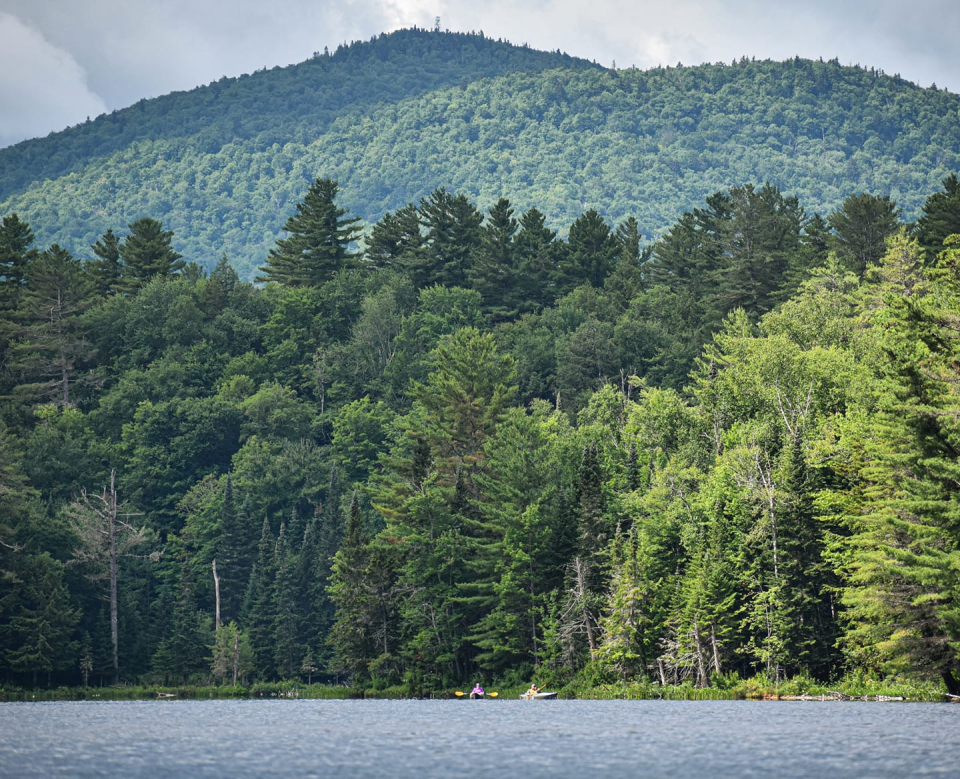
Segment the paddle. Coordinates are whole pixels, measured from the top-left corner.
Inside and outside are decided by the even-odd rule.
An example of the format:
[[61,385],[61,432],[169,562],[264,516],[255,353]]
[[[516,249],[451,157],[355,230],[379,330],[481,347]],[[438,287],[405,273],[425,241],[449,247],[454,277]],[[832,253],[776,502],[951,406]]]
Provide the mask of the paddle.
[[[498,697],[499,693],[497,692],[489,692],[485,693],[485,697],[489,697],[494,698]],[[459,698],[467,694],[462,691],[455,691],[455,696]]]

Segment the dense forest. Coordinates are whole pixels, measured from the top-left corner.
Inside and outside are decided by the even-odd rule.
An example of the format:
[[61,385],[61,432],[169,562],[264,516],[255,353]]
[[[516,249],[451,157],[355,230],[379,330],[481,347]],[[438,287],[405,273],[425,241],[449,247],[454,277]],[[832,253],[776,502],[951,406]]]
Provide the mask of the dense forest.
[[824,217],[770,183],[719,188],[645,249],[635,217],[612,224],[587,208],[558,236],[537,208],[517,209],[503,196],[484,212],[467,196],[441,187],[366,226],[344,206],[337,181],[318,177],[288,216],[254,283],[242,281],[224,257],[210,272],[180,255],[177,234],[150,216],[103,232],[84,261],[59,245],[41,245],[27,220],[9,212],[0,224],[0,674],[15,685],[337,679],[420,695],[476,679],[582,686],[636,679],[710,687],[761,674],[767,680],[914,677],[938,680],[960,694],[960,532],[957,493],[960,276],[960,180],[952,174],[927,196],[913,224],[888,195],[853,194]]
[[0,214],[16,213],[33,227],[42,245],[56,243],[85,259],[99,235],[149,216],[175,232],[181,254],[211,271],[224,251],[243,281],[253,279],[295,204],[302,200],[319,171],[341,183],[344,206],[369,225],[442,187],[464,195],[487,213],[505,192],[520,211],[538,208],[561,237],[580,213],[592,208],[613,224],[634,216],[647,243],[661,237],[678,217],[732,184],[767,181],[799,198],[806,208],[826,215],[858,192],[886,194],[898,203],[906,219],[916,219],[926,196],[960,166],[960,97],[935,88],[923,88],[875,70],[800,59],[778,62],[752,60],[647,70],[606,68],[559,53],[541,52],[476,35],[404,30],[324,52],[296,66],[223,79],[199,89],[145,101],[56,134],[0,150]]

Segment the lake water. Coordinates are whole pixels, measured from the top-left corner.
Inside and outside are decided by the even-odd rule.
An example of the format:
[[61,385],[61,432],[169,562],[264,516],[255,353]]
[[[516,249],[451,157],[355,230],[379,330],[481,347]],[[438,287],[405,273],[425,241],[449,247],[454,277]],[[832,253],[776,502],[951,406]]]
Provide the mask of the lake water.
[[212,700],[191,701],[0,703],[0,777],[37,777],[355,777],[643,777],[766,777],[960,777],[960,705],[919,703],[588,701],[513,701]]

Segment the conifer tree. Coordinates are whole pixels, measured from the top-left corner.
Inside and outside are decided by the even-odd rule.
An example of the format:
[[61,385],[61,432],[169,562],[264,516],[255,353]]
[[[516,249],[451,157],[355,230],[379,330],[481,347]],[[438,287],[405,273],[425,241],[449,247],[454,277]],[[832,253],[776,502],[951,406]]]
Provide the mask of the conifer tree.
[[369,617],[371,607],[367,586],[367,571],[370,560],[369,537],[365,529],[357,498],[355,493],[349,511],[345,535],[334,560],[330,589],[330,596],[336,606],[335,622],[331,630],[330,641],[334,648],[333,666],[335,670],[346,672],[359,681],[369,677],[369,664],[376,656],[377,649]]
[[545,226],[546,217],[535,208],[531,208],[520,217],[519,226],[515,239],[515,252],[517,268],[517,285],[516,294],[520,302],[518,309],[520,313],[533,311],[551,304],[557,295],[555,283],[556,267],[560,254],[561,245],[556,241],[556,233]]
[[325,656],[324,642],[332,622],[332,611],[326,589],[329,584],[329,575],[333,551],[326,560],[320,548],[322,506],[318,505],[306,524],[300,549],[296,559],[296,594],[298,602],[298,610],[301,616],[299,640],[305,651],[311,655],[311,663],[322,662]]
[[204,666],[209,641],[204,628],[202,614],[197,607],[193,569],[189,560],[185,558],[181,571],[179,586],[169,633],[162,642],[154,661],[155,667],[167,674],[178,675],[183,683],[187,682],[191,673],[201,670]]
[[34,399],[49,400],[65,407],[72,405],[72,389],[77,380],[79,363],[89,355],[90,349],[85,337],[82,316],[94,301],[90,283],[80,263],[68,252],[55,244],[35,258],[24,271],[25,284],[19,292],[19,304],[15,316],[19,324],[12,330],[13,342],[10,347],[11,365],[20,375],[18,392]]
[[774,186],[768,183],[758,190],[751,185],[730,188],[730,218],[720,224],[720,240],[723,251],[721,263],[711,275],[715,286],[713,315],[715,325],[729,312],[742,307],[749,315],[756,317],[773,309],[778,292],[791,267],[791,261],[799,251],[801,235],[806,216],[796,197],[786,197]]
[[98,295],[104,297],[115,294],[120,291],[122,270],[121,259],[121,242],[112,229],[108,229],[106,233],[91,247],[97,258],[87,263],[87,269]]
[[24,284],[26,268],[38,253],[31,246],[34,240],[34,235],[29,225],[19,219],[17,213],[4,216],[0,225],[0,311],[12,309],[17,306],[20,287]]
[[123,262],[122,275],[119,284],[121,291],[127,294],[134,294],[154,278],[167,278],[180,272],[185,266],[182,256],[173,249],[171,243],[174,231],[164,231],[161,222],[145,216],[128,225],[130,232],[123,240],[119,250]]
[[590,443],[584,446],[582,460],[577,479],[577,498],[579,506],[579,553],[592,562],[597,562],[607,544],[613,537],[604,511],[603,476],[595,444]]
[[256,536],[253,523],[251,519],[247,499],[238,509],[235,504],[232,476],[228,474],[225,482],[223,502],[220,515],[219,532],[216,549],[216,555],[221,582],[221,614],[223,622],[239,619],[254,558]]
[[513,318],[517,313],[520,301],[516,294],[516,267],[515,236],[520,224],[513,216],[514,210],[506,198],[500,198],[490,211],[488,219],[481,229],[481,239],[474,263],[468,274],[473,285],[482,295],[486,315],[494,321]]
[[568,291],[583,283],[588,283],[597,288],[601,287],[605,279],[613,269],[621,247],[611,232],[610,227],[596,210],[590,209],[584,213],[571,225],[567,245],[567,250],[557,272],[556,284],[560,291]]
[[375,269],[402,268],[415,264],[424,240],[421,231],[420,217],[415,205],[411,203],[393,212],[388,212],[374,225],[365,241],[364,259],[367,266]]
[[635,217],[630,216],[617,226],[614,237],[618,247],[618,254],[617,259],[619,263],[632,266],[639,267],[643,255],[640,246],[641,236],[638,222]]
[[921,249],[925,252],[926,260],[929,264],[935,264],[938,255],[943,251],[946,239],[953,234],[960,234],[960,177],[955,173],[951,173],[943,182],[943,191],[934,193],[927,198],[922,208],[922,213],[917,222],[916,238]]
[[49,674],[74,667],[76,645],[74,631],[80,615],[72,603],[63,579],[63,566],[46,552],[36,555],[21,552],[22,558],[19,563],[15,578],[4,585],[9,588],[0,599],[0,613],[4,618],[0,624],[0,657],[3,667],[15,673],[29,675],[35,686],[38,673],[46,673],[49,685]]
[[287,541],[285,526],[282,523],[277,541],[274,560],[275,582],[273,590],[275,619],[274,626],[274,665],[277,675],[284,679],[294,678],[298,675],[302,658],[302,648],[298,640],[300,615],[298,609],[296,571],[295,562]]
[[434,284],[463,287],[468,287],[468,275],[481,240],[480,228],[484,217],[463,195],[452,195],[441,187],[422,200],[418,209],[424,230],[424,243],[415,266],[410,266],[415,286],[419,288]]
[[939,677],[951,694],[960,695],[960,576],[960,558],[956,530],[956,483],[960,474],[956,454],[960,446],[955,420],[960,409],[956,390],[960,345],[954,323],[960,302],[960,244],[949,243],[926,280],[919,271],[920,248],[902,234],[892,240],[876,274],[885,288],[885,309],[872,313],[882,333],[889,385],[876,414],[866,420],[857,437],[870,444],[862,454],[863,506],[851,522],[856,532],[850,539],[849,580],[843,596],[850,620],[844,644],[860,663],[889,671],[910,671],[926,677]]
[[645,654],[645,634],[649,629],[649,616],[644,607],[646,585],[638,558],[636,536],[632,534],[623,542],[615,560],[608,602],[599,626],[603,637],[598,649],[597,659],[603,665],[613,669],[621,681],[625,682],[645,672],[648,659]]
[[265,516],[259,543],[256,562],[252,570],[244,601],[243,614],[243,624],[250,641],[255,660],[255,669],[260,678],[265,679],[275,675],[275,648],[276,600],[274,594],[276,575],[275,563],[276,557],[276,543],[271,531],[269,519]]
[[267,265],[262,268],[263,274],[257,281],[274,281],[288,286],[301,287],[320,287],[343,269],[358,267],[358,254],[350,248],[360,237],[359,217],[346,217],[347,211],[335,204],[339,189],[337,181],[327,178],[317,178],[310,187],[302,202],[297,204],[296,213],[287,220],[283,229],[287,237],[279,240],[268,256]]
[[862,277],[867,268],[877,263],[884,253],[886,239],[897,231],[901,214],[895,203],[887,196],[877,196],[861,193],[847,198],[839,210],[828,216],[828,222],[834,233],[830,242],[845,267]]

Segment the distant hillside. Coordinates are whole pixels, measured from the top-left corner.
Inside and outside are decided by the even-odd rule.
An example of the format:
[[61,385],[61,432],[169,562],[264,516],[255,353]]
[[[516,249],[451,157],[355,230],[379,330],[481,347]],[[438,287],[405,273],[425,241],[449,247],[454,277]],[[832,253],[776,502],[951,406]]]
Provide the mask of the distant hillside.
[[554,228],[565,229],[585,208],[596,208],[613,222],[633,214],[648,237],[656,235],[710,193],[733,185],[769,181],[798,198],[808,211],[830,212],[855,191],[892,195],[910,219],[948,173],[960,169],[960,97],[869,70],[797,59],[781,63],[744,60],[728,65],[613,71],[557,53],[543,53],[473,35],[407,30],[349,46],[293,67],[267,71],[148,101],[58,134],[0,151],[0,213],[16,212],[33,226],[41,246],[56,240],[82,256],[108,227],[122,233],[127,223],[148,214],[175,231],[177,248],[189,259],[211,265],[224,251],[242,274],[252,275],[310,182],[318,175],[339,179],[343,205],[369,223],[440,186],[467,195],[485,210],[504,194],[520,208],[539,207]]

